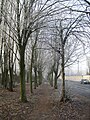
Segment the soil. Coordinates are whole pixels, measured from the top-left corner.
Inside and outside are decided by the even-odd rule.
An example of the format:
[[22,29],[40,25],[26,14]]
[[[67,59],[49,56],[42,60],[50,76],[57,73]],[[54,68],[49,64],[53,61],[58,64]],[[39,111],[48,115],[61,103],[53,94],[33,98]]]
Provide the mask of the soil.
[[33,94],[30,94],[29,89],[29,84],[26,85],[27,91],[27,95],[28,101],[29,102],[25,103],[20,102],[19,98],[20,96],[20,86],[18,85],[14,90],[14,92],[11,92],[7,90],[0,88],[0,120],[90,120],[90,101],[86,102],[81,100],[80,96],[76,96],[75,99],[67,101],[66,103],[60,103],[60,98],[58,94],[58,90],[53,89],[48,83],[47,83],[40,85],[38,88],[33,91]]

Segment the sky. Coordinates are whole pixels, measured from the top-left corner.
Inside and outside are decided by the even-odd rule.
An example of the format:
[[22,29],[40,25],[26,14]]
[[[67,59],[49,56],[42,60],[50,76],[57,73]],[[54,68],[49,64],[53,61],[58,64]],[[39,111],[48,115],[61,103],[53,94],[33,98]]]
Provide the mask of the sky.
[[82,57],[84,58],[80,59],[72,65],[67,68],[66,69],[66,75],[86,75],[86,73],[88,68],[86,56],[84,56]]

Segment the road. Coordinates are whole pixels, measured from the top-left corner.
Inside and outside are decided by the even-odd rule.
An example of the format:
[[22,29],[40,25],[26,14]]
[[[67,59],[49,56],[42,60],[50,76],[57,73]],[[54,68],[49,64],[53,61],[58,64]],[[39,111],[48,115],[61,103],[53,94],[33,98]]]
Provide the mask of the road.
[[[81,84],[80,81],[74,81],[66,80],[66,89],[67,93],[74,97],[74,98],[79,96],[81,99],[85,101],[85,100],[89,102],[90,102],[90,84]],[[58,88],[60,91],[61,87],[61,82],[58,82]]]

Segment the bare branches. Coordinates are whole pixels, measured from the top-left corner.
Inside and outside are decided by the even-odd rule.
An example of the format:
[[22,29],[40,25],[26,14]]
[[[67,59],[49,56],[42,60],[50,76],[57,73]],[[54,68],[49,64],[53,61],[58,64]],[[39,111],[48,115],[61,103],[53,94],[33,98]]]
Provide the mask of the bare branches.
[[90,2],[88,0],[83,0],[87,3],[88,3],[89,6],[90,4]]
[[4,0],[2,0],[1,3],[0,15],[0,25],[2,21],[2,16],[4,3]]

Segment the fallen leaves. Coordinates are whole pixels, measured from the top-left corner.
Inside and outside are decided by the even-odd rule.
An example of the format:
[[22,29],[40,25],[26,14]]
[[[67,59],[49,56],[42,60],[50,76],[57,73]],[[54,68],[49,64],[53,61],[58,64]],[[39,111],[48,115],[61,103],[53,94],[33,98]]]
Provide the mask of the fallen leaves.
[[[10,92],[6,90],[2,89],[0,89],[0,120],[89,120],[90,118],[89,114],[89,110],[90,102],[88,104],[83,102],[78,99],[76,99],[72,101],[68,101],[65,103],[64,104],[59,102],[57,91],[52,88],[48,85],[45,84],[40,86],[35,90],[33,95],[30,95],[29,90],[27,94],[28,96],[28,101],[30,102],[25,103],[21,103],[19,100],[20,93],[19,92],[19,85],[15,90],[15,92]],[[28,84],[27,89],[29,89],[29,85]]]

